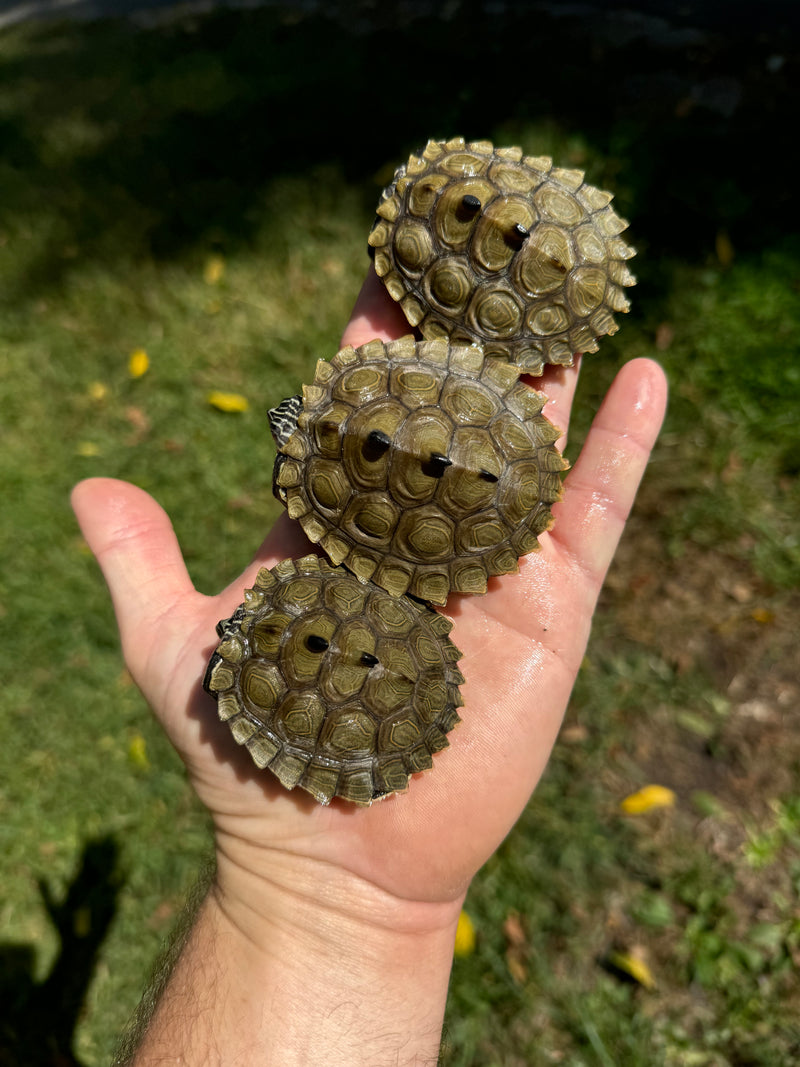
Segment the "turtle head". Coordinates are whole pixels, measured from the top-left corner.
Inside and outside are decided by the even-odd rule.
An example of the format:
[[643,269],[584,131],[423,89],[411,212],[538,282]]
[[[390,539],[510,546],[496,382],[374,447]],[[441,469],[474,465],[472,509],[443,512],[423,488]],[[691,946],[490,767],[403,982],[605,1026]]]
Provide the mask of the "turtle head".
[[278,475],[286,457],[281,451],[297,428],[298,417],[303,407],[303,400],[302,395],[298,394],[287,398],[267,412],[270,429],[277,448],[277,453],[273,470],[273,494],[284,506],[286,502],[286,493],[278,484]]
[[298,394],[285,399],[275,407],[269,410],[267,414],[271,433],[279,450],[285,445],[297,427],[298,416],[303,407],[303,400],[302,395]]

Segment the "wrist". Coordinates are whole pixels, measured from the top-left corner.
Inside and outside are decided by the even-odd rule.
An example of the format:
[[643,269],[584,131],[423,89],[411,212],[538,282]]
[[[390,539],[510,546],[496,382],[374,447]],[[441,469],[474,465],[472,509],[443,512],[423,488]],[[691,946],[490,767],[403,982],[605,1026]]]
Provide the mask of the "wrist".
[[277,1061],[286,1066],[321,1062],[334,1065],[437,1063],[459,906],[400,901],[355,876],[313,861],[274,856],[269,878],[233,865],[222,856],[207,904],[216,916],[227,958],[234,959],[245,987],[259,992],[252,1009],[260,1019]]
[[338,959],[343,948],[342,941],[366,932],[380,944],[436,942],[453,938],[465,892],[460,893],[453,899],[435,901],[411,900],[396,895],[360,874],[329,860],[297,854],[281,849],[232,845],[218,834],[217,863],[212,892],[217,905],[228,920],[259,948],[267,950],[273,943],[276,925],[298,937],[315,941],[315,949]]

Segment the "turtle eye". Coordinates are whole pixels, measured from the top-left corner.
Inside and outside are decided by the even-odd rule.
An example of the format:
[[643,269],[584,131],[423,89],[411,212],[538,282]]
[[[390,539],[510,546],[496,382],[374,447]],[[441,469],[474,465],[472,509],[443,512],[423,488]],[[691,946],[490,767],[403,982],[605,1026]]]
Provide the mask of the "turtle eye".
[[377,460],[386,453],[391,446],[391,440],[386,433],[378,429],[374,429],[368,434],[364,444],[363,453],[366,460],[372,462]]
[[441,478],[448,466],[451,466],[453,461],[446,456],[440,453],[432,452],[429,459],[421,464],[423,473],[430,477]]
[[360,664],[370,669],[379,663],[378,658],[372,654],[363,651],[360,658]]
[[329,648],[329,643],[325,638],[320,635],[314,634],[310,634],[306,640],[306,646],[310,652],[321,653],[325,651]]

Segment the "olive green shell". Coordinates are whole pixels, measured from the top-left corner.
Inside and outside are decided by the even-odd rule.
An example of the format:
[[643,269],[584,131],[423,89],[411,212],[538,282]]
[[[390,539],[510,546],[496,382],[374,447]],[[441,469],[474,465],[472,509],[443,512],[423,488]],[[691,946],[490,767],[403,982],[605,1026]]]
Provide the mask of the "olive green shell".
[[448,337],[455,342],[481,341],[487,355],[501,356],[531,374],[541,374],[546,363],[571,365],[575,353],[597,351],[597,339],[618,330],[612,312],[627,312],[630,306],[622,288],[636,283],[624,262],[636,253],[619,236],[628,224],[609,207],[612,195],[585,183],[582,171],[554,167],[551,158],[524,156],[520,147],[495,149],[488,140],[468,143],[459,138],[444,142],[431,142],[396,171],[393,183],[384,191],[369,240],[375,268],[393,299],[399,302],[410,324],[430,339]]
[[236,741],[246,746],[258,768],[268,767],[288,790],[299,786],[324,805],[337,796],[363,805],[407,788],[410,775],[431,767],[433,754],[448,746],[446,734],[460,721],[456,709],[463,704],[458,687],[464,679],[456,665],[461,654],[448,637],[453,624],[434,610],[408,598],[397,599],[312,555],[297,561],[285,560],[271,570],[262,569],[240,608],[217,628],[221,639],[211,659],[203,685],[217,700],[219,717],[228,724]]
[[[537,536],[551,525],[550,505],[561,497],[561,473],[567,465],[554,445],[560,433],[541,413],[546,398],[519,380],[519,371],[502,361],[486,360],[480,346],[453,346],[444,341],[417,342],[410,336],[387,344],[376,340],[356,349],[346,347],[329,362],[319,361],[313,385],[304,387],[303,407],[295,431],[279,449],[275,480],[276,492],[312,542],[319,543],[334,564],[342,564],[364,581],[371,580],[397,597],[406,593],[442,605],[450,592],[484,593],[489,576],[517,571],[518,557],[538,547]],[[383,437],[383,447],[373,447],[375,434]]]

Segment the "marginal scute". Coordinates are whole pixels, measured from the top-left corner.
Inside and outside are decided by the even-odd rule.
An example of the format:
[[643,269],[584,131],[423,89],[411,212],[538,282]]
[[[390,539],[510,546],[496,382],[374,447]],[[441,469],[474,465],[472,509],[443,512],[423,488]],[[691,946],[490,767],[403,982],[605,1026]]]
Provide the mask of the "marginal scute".
[[238,744],[243,744],[251,738],[257,731],[257,725],[246,718],[241,716],[229,724],[234,738]]
[[274,757],[280,748],[280,743],[272,737],[259,733],[247,742],[247,748],[254,762],[259,769],[264,769]]
[[489,355],[509,361],[528,374],[541,374],[546,364],[571,365],[577,352],[596,350],[599,338],[616,331],[613,312],[627,312],[629,304],[617,291],[636,282],[624,264],[635,252],[619,236],[628,224],[610,208],[611,194],[587,184],[581,170],[555,167],[549,157],[523,156],[520,147],[496,149],[487,141],[465,143],[461,137],[429,144],[398,169],[393,182],[384,192],[378,210],[381,220],[369,236],[377,271],[389,293],[423,337],[482,343]]
[[319,542],[332,562],[337,566],[347,556],[349,549],[349,544],[334,532],[329,532],[321,538]]
[[289,790],[293,789],[299,782],[305,771],[307,763],[302,757],[285,750],[279,750],[272,760],[269,765],[271,771],[276,775],[283,786]]
[[[509,165],[503,161],[502,150],[498,150],[497,154],[500,159],[489,168],[488,175],[489,180],[501,190],[508,193],[527,194],[533,189],[536,182],[535,174],[517,166]],[[512,162],[519,162],[521,155]]]
[[584,173],[576,169],[552,168],[550,175],[553,179],[557,180],[567,188],[573,191],[579,190],[584,180]]

